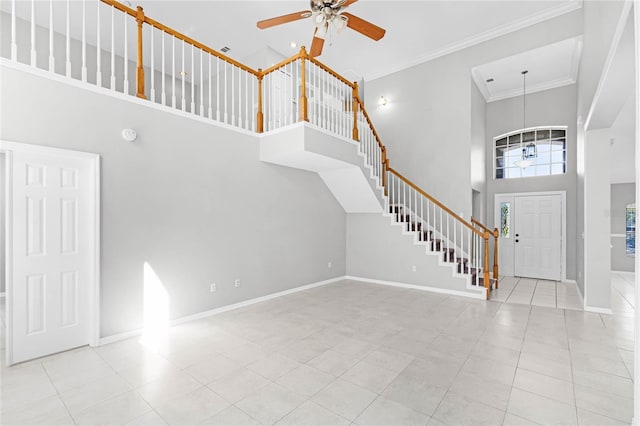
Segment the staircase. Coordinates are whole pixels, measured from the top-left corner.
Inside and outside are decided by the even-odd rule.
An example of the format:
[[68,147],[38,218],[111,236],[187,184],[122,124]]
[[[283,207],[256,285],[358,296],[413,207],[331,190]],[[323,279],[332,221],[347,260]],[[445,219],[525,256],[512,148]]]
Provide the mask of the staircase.
[[[429,253],[441,256],[443,262],[452,264],[456,274],[466,276],[470,279],[470,285],[476,288],[485,288],[483,273],[482,267],[471,267],[470,256],[459,249],[451,247],[451,242],[438,238],[434,238],[434,231],[429,229],[429,225],[421,218],[410,213],[405,213],[406,209],[403,205],[389,205],[388,210],[388,215],[394,224],[399,224],[403,226],[403,232],[408,232],[415,233],[416,237],[414,244],[424,245]],[[490,277],[488,287],[490,290],[498,287],[498,282],[496,278]]]

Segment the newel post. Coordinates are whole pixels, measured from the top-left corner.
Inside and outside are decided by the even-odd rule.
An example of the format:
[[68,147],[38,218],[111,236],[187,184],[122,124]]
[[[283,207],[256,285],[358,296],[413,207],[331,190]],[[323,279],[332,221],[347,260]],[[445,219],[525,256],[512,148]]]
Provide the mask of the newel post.
[[142,6],[137,6],[136,23],[137,21],[137,63],[136,84],[137,88],[136,92],[136,96],[140,98],[146,99],[145,92],[145,82],[143,62],[143,25],[145,17]]
[[257,116],[256,120],[257,126],[257,130],[256,128],[257,133],[263,133],[264,129],[263,103],[263,79],[264,75],[262,71],[262,68],[258,68],[258,73],[259,73],[257,77],[258,81],[258,90],[257,88],[258,95]]
[[488,255],[489,249],[489,242],[490,232],[485,231],[483,235],[484,243],[484,265],[483,276],[484,286],[486,290],[486,298],[489,299],[490,289],[491,291],[491,286],[489,272],[489,259]]
[[308,106],[306,92],[306,61],[308,57],[306,50],[304,46],[302,46],[299,54],[301,61],[301,71],[302,77],[301,82],[300,105],[299,117],[299,121],[308,121]]
[[358,111],[358,83],[354,82],[352,90],[352,96],[353,100],[352,107],[354,116],[353,117],[353,126],[352,137],[354,141],[359,141],[359,136],[357,123]]
[[493,273],[493,277],[496,281],[495,280],[495,284],[496,290],[498,287],[499,280],[498,257],[498,248],[499,234],[499,230],[495,227],[493,232],[494,240],[494,258]]

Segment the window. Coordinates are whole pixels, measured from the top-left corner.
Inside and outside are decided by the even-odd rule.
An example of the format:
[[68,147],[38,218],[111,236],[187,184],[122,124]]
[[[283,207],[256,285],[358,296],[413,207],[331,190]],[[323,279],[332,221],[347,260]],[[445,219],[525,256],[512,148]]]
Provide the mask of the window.
[[502,202],[500,205],[500,236],[504,238],[510,238],[510,202]]
[[629,255],[635,255],[635,226],[636,212],[635,203],[626,206],[625,224],[626,254]]
[[540,176],[558,175],[566,173],[566,127],[552,127],[548,128],[527,129],[494,138],[495,179],[505,179]]

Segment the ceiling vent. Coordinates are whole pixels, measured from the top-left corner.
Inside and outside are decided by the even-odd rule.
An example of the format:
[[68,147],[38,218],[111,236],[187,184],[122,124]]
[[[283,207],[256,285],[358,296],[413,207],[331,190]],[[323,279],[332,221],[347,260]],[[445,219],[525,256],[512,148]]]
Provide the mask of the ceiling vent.
[[231,50],[228,46],[225,46],[219,50],[221,50],[221,52],[225,53]]

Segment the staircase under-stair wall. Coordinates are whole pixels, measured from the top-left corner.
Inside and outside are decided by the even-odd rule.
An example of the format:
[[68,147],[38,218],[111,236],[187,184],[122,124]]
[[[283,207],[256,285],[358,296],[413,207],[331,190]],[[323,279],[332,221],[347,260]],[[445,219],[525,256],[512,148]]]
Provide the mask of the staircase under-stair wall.
[[[488,298],[492,287],[497,286],[498,264],[489,267],[490,242],[494,244],[494,259],[497,259],[497,230],[491,230],[476,221],[463,219],[391,167],[385,148],[359,96],[359,87],[308,54],[303,46],[297,55],[265,69],[253,69],[146,16],[142,8],[133,9],[115,0],[100,0],[66,13],[66,32],[59,33],[47,28],[47,20],[34,21],[23,6],[12,11],[3,32],[10,41],[10,50],[4,49],[5,61],[21,64],[85,84],[143,99],[154,107],[222,124],[226,127],[260,137],[260,160],[277,166],[291,167],[318,173],[347,215],[347,272],[349,276],[385,284],[401,285],[473,297]],[[85,28],[88,16],[99,16],[111,16],[111,27],[103,29],[110,35],[111,48],[98,37],[95,46],[86,40]],[[115,15],[124,17],[124,21],[138,26],[137,39],[113,24]],[[174,45],[181,46],[182,73],[164,65],[176,59]],[[123,37],[124,54],[114,47],[114,40]],[[56,15],[57,2],[48,5],[48,16]],[[61,42],[67,47],[64,52],[50,47]],[[56,52],[65,54],[56,59]]]

